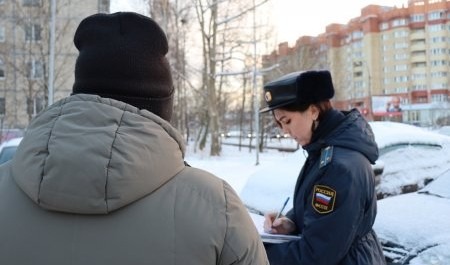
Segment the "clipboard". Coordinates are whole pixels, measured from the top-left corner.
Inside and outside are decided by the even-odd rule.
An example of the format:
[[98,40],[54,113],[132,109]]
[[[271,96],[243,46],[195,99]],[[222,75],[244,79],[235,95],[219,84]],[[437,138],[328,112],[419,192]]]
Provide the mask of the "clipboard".
[[261,239],[264,243],[270,243],[277,244],[287,242],[294,240],[298,240],[302,237],[299,235],[292,235],[276,234],[272,234],[265,232],[263,227],[264,221],[264,216],[257,214],[249,212],[250,215],[257,230],[260,235]]

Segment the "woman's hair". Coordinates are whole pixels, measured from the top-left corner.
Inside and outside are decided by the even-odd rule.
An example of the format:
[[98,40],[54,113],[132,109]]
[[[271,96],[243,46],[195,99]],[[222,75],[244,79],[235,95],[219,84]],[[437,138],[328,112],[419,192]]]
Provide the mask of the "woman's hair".
[[[307,110],[309,106],[314,105],[319,109],[319,115],[317,120],[320,122],[322,119],[325,113],[332,109],[331,101],[329,100],[325,100],[315,103],[298,104],[298,103],[291,104],[278,108],[286,111],[295,112],[303,112]],[[281,128],[281,124],[275,119],[276,122]]]

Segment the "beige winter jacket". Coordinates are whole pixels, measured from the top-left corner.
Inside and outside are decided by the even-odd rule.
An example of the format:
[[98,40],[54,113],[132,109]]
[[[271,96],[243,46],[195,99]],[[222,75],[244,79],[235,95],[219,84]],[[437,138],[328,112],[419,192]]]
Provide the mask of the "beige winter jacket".
[[59,101],[32,120],[13,160],[0,167],[0,264],[11,265],[112,265],[116,264],[127,265],[147,264],[156,265],[181,264],[185,265],[218,264],[267,264],[266,254],[251,220],[238,196],[227,183],[207,172],[184,165],[184,145],[181,137],[170,124],[148,111],[141,111],[124,103],[91,95],[79,94]]

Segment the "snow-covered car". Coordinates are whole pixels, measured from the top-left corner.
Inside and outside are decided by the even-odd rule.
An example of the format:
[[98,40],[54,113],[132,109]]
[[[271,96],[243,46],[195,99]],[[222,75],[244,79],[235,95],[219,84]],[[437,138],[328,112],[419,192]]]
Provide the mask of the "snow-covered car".
[[[380,158],[373,167],[376,175],[377,193],[379,198],[386,197],[407,192],[414,192],[422,187],[446,170],[450,162],[450,137],[446,136],[421,128],[405,124],[393,122],[370,122],[380,151]],[[286,157],[283,161],[261,166],[255,173],[251,175],[240,193],[242,199],[249,209],[253,209],[256,213],[276,210],[285,199],[293,194],[296,180],[307,154],[301,149]]]
[[382,243],[385,255],[389,264],[406,264],[415,265],[438,264],[450,264],[450,168],[419,191],[387,198],[378,201],[378,212],[374,227],[375,230]]
[[394,122],[371,122],[371,126],[374,132],[375,138],[380,151],[380,155],[379,160],[384,163],[383,173],[380,177],[379,184],[376,188],[378,197],[382,198],[415,191],[423,187],[448,168],[444,166],[450,164],[450,137],[438,133],[430,130],[406,124]]
[[10,160],[11,160],[15,153],[17,148],[22,140],[22,137],[18,137],[20,138],[15,138],[2,143],[0,146],[0,165]]

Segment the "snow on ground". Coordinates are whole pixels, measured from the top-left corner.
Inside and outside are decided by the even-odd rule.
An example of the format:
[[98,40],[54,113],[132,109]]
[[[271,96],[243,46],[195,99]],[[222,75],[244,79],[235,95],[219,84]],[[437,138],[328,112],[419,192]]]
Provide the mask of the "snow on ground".
[[257,171],[263,166],[272,165],[275,167],[276,163],[285,160],[291,153],[279,152],[275,150],[269,150],[259,154],[259,165],[256,165],[256,153],[253,148],[250,152],[248,147],[243,147],[240,152],[236,146],[222,145],[222,153],[220,157],[209,157],[209,149],[200,151],[198,150],[194,150],[192,145],[188,145],[185,159],[187,163],[194,167],[197,167],[208,171],[225,180],[235,189],[237,193],[241,192],[249,177]]

